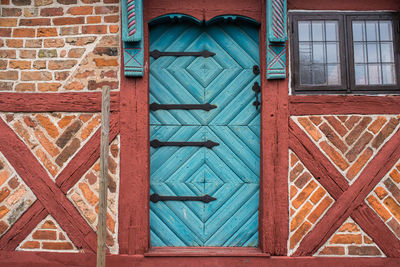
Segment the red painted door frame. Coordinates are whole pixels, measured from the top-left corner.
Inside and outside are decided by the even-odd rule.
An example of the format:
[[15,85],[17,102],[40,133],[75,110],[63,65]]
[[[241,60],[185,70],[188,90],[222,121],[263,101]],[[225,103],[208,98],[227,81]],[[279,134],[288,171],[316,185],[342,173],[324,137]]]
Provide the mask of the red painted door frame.
[[[247,248],[213,250],[213,253],[235,255],[246,255],[263,254],[286,255],[288,229],[287,168],[288,157],[287,94],[286,81],[267,81],[265,76],[266,64],[265,42],[266,38],[266,27],[265,0],[242,1],[236,0],[225,1],[218,6],[215,1],[207,0],[191,3],[185,1],[151,0],[144,3],[144,78],[131,78],[121,77],[120,127],[121,135],[121,178],[119,209],[119,245],[121,254],[149,254],[162,252],[150,249],[149,230],[149,122],[148,96],[149,92],[148,29],[148,22],[154,18],[170,13],[181,13],[193,16],[201,20],[208,20],[216,16],[224,14],[235,14],[250,17],[260,22],[260,61],[262,90],[261,129],[261,164],[259,218],[259,248],[255,250]],[[190,248],[166,248],[165,253],[183,254],[192,253]],[[196,250],[197,254],[210,255],[211,251],[206,248]],[[204,7],[212,7],[206,11]]]

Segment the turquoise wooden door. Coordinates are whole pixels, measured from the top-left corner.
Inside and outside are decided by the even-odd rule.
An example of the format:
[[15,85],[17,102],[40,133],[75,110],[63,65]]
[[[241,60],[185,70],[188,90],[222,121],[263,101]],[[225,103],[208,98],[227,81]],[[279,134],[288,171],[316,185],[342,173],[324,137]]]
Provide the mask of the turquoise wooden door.
[[211,148],[195,146],[166,146],[151,148],[150,195],[156,194],[160,196],[201,196],[208,195],[217,199],[208,203],[197,201],[179,201],[173,200],[150,202],[151,246],[203,246],[254,247],[258,245],[258,226],[260,151],[260,112],[253,103],[257,99],[253,90],[254,83],[259,83],[259,74],[252,69],[259,64],[258,27],[248,24],[215,24],[202,26],[188,22],[159,24],[150,28],[150,51],[157,50],[163,52],[196,52],[207,50],[216,54],[210,57],[192,56],[162,56],[157,59],[150,57],[150,103],[167,104],[203,104],[208,103],[218,106],[210,111],[173,109],[150,111],[150,140],[157,140],[161,142],[200,142],[209,140],[220,144]]

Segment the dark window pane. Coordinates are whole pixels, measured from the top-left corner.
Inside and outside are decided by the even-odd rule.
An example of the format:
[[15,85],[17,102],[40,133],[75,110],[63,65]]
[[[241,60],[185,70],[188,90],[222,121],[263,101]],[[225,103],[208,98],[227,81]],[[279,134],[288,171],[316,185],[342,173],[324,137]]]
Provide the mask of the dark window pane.
[[313,64],[312,66],[312,70],[313,84],[319,84],[321,85],[326,84],[325,69],[325,65],[323,64]]
[[380,31],[380,40],[383,41],[389,41],[393,40],[392,37],[392,22],[390,21],[379,21]]
[[300,69],[300,83],[303,85],[312,85],[312,77],[311,66],[309,65],[302,65]]
[[311,41],[311,22],[307,21],[299,21],[298,29],[299,33],[299,41]]
[[324,22],[322,21],[313,21],[312,24],[312,40],[315,41],[324,41],[324,30],[323,32]]
[[338,22],[334,21],[327,21],[326,20],[325,25],[326,41],[337,41],[338,39]]

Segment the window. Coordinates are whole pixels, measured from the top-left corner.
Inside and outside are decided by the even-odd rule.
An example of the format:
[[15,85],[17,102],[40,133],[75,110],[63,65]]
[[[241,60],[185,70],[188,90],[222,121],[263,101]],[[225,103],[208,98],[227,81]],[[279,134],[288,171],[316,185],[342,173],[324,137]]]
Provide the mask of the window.
[[291,40],[292,86],[294,93],[373,93],[400,93],[399,56],[399,22],[398,15],[394,13],[338,13],[318,13],[314,12],[300,13],[296,12],[290,14],[291,20],[292,36]]

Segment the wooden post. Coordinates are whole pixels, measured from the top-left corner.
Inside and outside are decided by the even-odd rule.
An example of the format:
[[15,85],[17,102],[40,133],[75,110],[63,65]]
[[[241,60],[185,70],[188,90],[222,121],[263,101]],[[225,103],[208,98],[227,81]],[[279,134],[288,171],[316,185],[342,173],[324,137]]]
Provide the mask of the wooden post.
[[110,87],[105,85],[102,89],[102,106],[101,129],[100,159],[99,201],[98,223],[97,236],[97,267],[106,267],[106,229],[107,207],[107,198],[108,176],[108,167],[109,145],[109,132],[110,110]]

